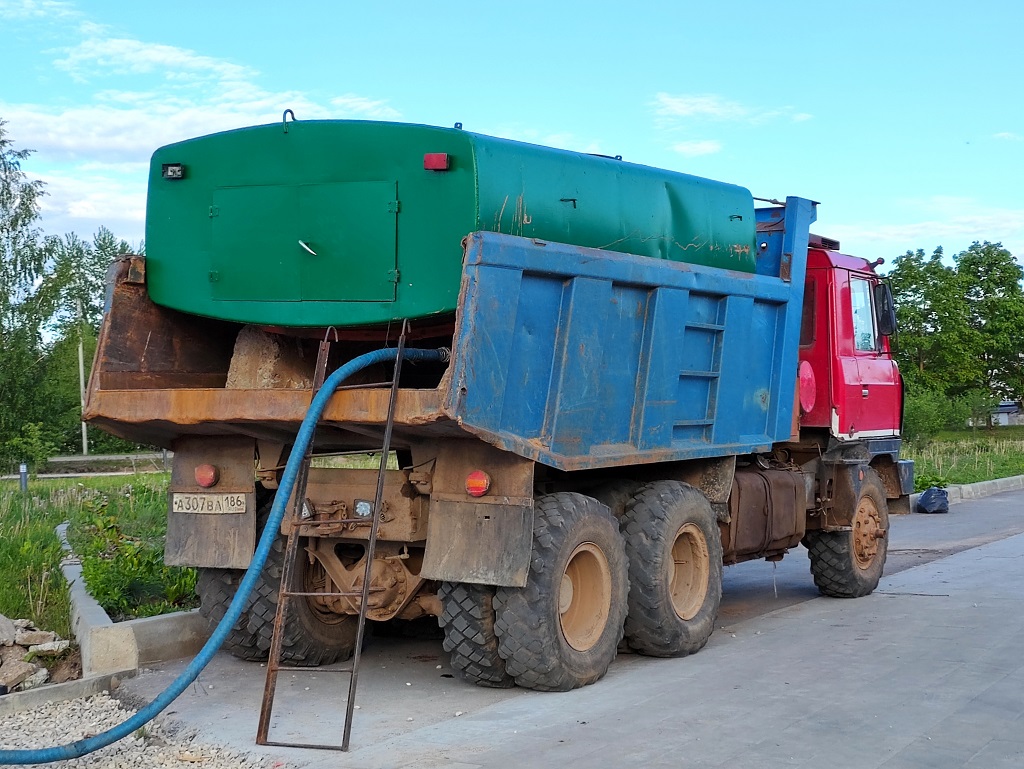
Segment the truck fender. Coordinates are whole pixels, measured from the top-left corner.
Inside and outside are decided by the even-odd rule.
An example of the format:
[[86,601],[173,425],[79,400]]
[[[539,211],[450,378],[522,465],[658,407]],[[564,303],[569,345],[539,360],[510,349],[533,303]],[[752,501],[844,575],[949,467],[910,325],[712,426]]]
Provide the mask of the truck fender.
[[[534,510],[533,497],[534,462],[478,441],[466,440],[442,442],[436,445],[436,458],[430,486],[430,507],[425,555],[421,573],[426,579],[524,588],[528,576],[533,545]],[[466,481],[468,473],[477,470],[484,472],[490,480],[490,488],[484,496],[474,497],[467,494]]]

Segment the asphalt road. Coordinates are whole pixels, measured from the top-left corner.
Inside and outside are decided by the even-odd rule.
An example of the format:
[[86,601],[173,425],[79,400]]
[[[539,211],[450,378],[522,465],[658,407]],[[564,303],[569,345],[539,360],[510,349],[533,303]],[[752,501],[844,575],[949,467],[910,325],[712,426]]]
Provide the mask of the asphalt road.
[[[197,682],[170,707],[166,716],[214,741],[311,767],[540,767],[679,766],[988,767],[1024,766],[1024,692],[1024,656],[1019,654],[1024,619],[1024,492],[1016,491],[954,505],[948,515],[911,515],[891,518],[890,556],[882,583],[874,595],[854,601],[820,598],[811,581],[805,550],[795,551],[780,563],[753,562],[727,568],[718,629],[702,653],[675,661],[620,654],[604,681],[567,694],[481,689],[453,678],[439,639],[375,638],[364,653],[351,753],[255,747],[254,738],[266,668],[220,654]],[[281,741],[340,742],[347,675],[322,671],[282,675],[270,738]],[[128,697],[150,700],[185,666],[185,661],[168,663],[123,684]]]

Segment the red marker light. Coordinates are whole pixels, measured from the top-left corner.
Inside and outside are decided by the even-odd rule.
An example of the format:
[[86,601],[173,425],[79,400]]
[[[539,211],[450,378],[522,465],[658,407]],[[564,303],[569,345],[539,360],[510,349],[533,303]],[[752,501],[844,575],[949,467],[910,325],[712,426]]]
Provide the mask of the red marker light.
[[204,488],[209,488],[214,486],[219,480],[219,471],[213,464],[203,464],[195,467],[195,479],[197,484]]
[[450,156],[446,153],[426,153],[424,156],[424,169],[435,171],[447,171],[450,167]]
[[481,497],[489,491],[491,480],[487,473],[479,470],[476,470],[468,474],[465,484],[466,492],[473,497]]

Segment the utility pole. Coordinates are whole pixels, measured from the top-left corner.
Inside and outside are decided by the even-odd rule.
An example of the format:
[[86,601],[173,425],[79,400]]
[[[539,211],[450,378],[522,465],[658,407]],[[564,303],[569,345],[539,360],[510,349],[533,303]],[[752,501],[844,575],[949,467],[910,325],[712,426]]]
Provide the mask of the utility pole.
[[87,426],[84,420],[85,390],[84,355],[83,322],[83,314],[81,297],[78,297],[77,302],[79,339],[78,351],[78,355],[80,386],[80,409],[81,423],[82,455],[88,456],[88,447]]

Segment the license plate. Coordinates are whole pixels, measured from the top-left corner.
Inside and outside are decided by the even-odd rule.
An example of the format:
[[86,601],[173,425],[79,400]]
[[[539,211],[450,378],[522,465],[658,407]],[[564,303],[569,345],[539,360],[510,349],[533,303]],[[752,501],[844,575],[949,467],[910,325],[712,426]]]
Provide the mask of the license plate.
[[207,514],[238,514],[246,512],[246,495],[241,493],[237,494],[176,493],[172,493],[172,511],[176,513]]

